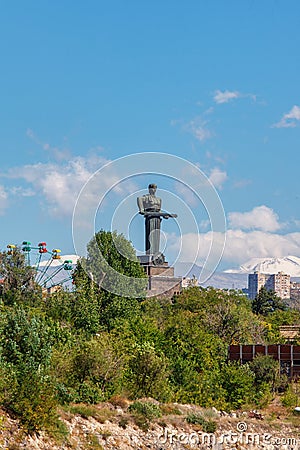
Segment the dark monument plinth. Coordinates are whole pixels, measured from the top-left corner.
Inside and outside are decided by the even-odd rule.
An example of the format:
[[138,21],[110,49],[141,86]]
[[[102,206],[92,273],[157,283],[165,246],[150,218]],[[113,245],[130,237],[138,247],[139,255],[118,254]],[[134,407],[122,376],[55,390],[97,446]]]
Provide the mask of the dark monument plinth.
[[149,184],[149,193],[137,199],[140,214],[144,215],[145,219],[145,250],[146,254],[138,257],[141,265],[142,265],[148,277],[148,282],[147,297],[162,297],[171,298],[173,295],[181,292],[181,278],[174,277],[174,268],[170,266],[165,260],[165,256],[159,251],[161,223],[162,219],[176,218],[177,214],[169,214],[161,210],[161,199],[155,196],[157,186],[154,184]]

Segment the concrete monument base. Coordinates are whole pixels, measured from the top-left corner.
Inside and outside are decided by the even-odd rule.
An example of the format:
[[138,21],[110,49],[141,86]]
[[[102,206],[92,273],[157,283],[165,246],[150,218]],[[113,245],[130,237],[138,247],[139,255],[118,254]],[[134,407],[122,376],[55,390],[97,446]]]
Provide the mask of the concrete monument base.
[[150,254],[138,256],[138,258],[148,277],[147,297],[168,298],[172,298],[174,295],[179,294],[182,290],[182,279],[174,276],[174,268],[170,266],[165,260],[164,254],[160,253],[159,254],[153,255]]

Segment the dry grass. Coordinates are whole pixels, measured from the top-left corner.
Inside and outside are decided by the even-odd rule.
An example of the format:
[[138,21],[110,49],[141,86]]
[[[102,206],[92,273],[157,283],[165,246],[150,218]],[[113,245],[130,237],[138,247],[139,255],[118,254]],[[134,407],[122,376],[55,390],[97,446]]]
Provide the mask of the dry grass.
[[130,403],[128,399],[120,395],[115,395],[111,397],[109,401],[114,407],[119,407],[123,409],[123,410],[127,409]]
[[79,415],[85,419],[92,417],[100,423],[103,423],[108,420],[109,421],[113,419],[116,415],[116,412],[107,407],[102,407],[98,405],[74,404],[68,406],[64,408],[65,412],[74,415]]
[[182,413],[178,407],[172,404],[161,404],[160,407],[163,415],[182,415]]
[[100,444],[97,436],[93,434],[89,434],[88,436],[87,434],[85,446],[86,450],[104,450],[102,445]]

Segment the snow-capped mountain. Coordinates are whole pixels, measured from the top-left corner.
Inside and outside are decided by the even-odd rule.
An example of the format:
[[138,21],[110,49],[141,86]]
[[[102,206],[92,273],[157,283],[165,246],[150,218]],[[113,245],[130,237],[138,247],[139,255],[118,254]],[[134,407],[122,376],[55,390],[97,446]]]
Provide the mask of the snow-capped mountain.
[[[234,269],[229,269],[222,272],[215,272],[206,282],[202,284],[203,287],[212,286],[216,288],[229,289],[231,288],[240,289],[246,288],[248,284],[248,274],[257,271],[262,273],[273,274],[281,271],[296,279],[300,279],[300,258],[295,256],[287,256],[280,258],[254,258],[240,266],[240,268]],[[176,276],[183,276],[190,277],[195,276],[198,278],[202,269],[201,267],[191,263],[176,263],[175,268],[175,272]]]
[[237,269],[230,269],[225,271],[226,273],[237,274],[242,274],[253,273],[254,271],[258,271],[262,273],[271,274],[283,272],[292,276],[290,277],[300,277],[300,258],[295,256],[285,256],[287,257],[275,258],[254,258],[242,265]]

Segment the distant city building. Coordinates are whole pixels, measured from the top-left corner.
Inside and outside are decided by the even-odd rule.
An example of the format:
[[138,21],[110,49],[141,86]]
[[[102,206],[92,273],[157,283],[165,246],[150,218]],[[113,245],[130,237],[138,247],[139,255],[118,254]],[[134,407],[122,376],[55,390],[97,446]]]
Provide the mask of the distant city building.
[[259,292],[262,287],[265,287],[268,291],[272,290],[282,299],[290,299],[291,293],[291,288],[290,275],[282,272],[278,272],[277,274],[266,274],[258,272],[254,272],[253,274],[249,274],[248,279],[248,295],[250,299],[254,299]]
[[265,286],[266,282],[266,274],[265,274],[258,272],[254,272],[253,274],[249,274],[248,277],[248,296],[250,299],[254,299],[261,288]]
[[266,284],[266,288],[269,290],[273,290],[280,298],[285,299],[289,299],[290,297],[290,275],[282,272],[278,272],[277,274],[272,274],[268,279]]
[[300,283],[298,282],[291,282],[291,286],[290,299],[294,301],[300,301]]
[[183,277],[182,280],[182,288],[186,288],[198,286],[199,285],[198,280],[195,276],[194,274],[192,278],[188,277]]

